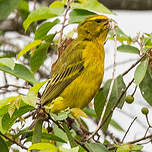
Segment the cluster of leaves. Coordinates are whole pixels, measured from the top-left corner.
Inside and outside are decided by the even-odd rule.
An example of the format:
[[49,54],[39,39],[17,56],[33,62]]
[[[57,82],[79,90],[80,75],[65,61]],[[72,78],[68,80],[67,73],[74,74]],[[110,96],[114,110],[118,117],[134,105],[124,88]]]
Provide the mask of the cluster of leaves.
[[[14,139],[24,140],[24,144],[30,141],[31,143],[36,138],[40,138],[40,143],[33,142],[33,145],[28,148],[28,150],[38,150],[48,152],[85,152],[86,148],[90,152],[110,152],[102,143],[98,142],[91,143],[89,142],[81,143],[81,135],[73,128],[65,123],[69,117],[74,120],[74,122],[80,131],[81,127],[77,120],[72,116],[70,110],[62,111],[57,115],[53,114],[50,116],[55,124],[51,125],[48,121],[48,127],[44,126],[36,126],[34,131],[29,131],[28,128],[22,128],[13,134],[11,131],[12,126],[20,121],[25,124],[25,121],[23,115],[35,110],[37,101],[38,101],[37,95],[40,89],[47,81],[40,82],[35,76],[43,65],[45,60],[48,59],[50,47],[56,50],[56,44],[58,40],[58,31],[51,30],[62,22],[61,15],[63,15],[66,8],[67,0],[56,1],[47,7],[41,7],[31,12],[29,10],[29,2],[25,0],[0,0],[0,19],[6,19],[12,11],[19,13],[22,18],[23,27],[27,35],[34,34],[34,40],[24,47],[19,53],[15,51],[16,57],[3,55],[0,58],[0,70],[25,81],[34,86],[29,89],[26,95],[11,96],[0,100],[0,135],[5,135],[13,140],[7,140],[4,136],[0,136],[0,145],[3,149],[3,152],[8,152],[8,148],[15,143]],[[94,15],[96,13],[107,13],[112,14],[112,12],[96,0],[79,0],[70,4],[71,9],[69,13],[68,24],[77,24],[90,15]],[[144,36],[137,39],[129,37],[118,28],[116,31],[117,35],[117,40],[122,44],[118,47],[118,51],[122,52],[133,53],[140,55],[147,53],[150,55],[148,52],[152,45],[151,39],[152,35],[150,34],[144,34]],[[147,102],[152,106],[150,93],[152,89],[149,84],[152,82],[152,71],[149,62],[152,62],[150,56],[145,56],[136,68],[134,76],[135,83],[140,89],[143,96]],[[83,109],[87,116],[93,119],[99,120],[104,106],[110,85],[111,81],[109,79],[99,91],[94,99],[94,108],[90,107],[87,107]],[[104,118],[105,119],[107,115],[120,98],[121,95],[126,86],[123,80],[123,75],[120,75],[115,79],[110,100],[105,113]],[[142,149],[142,146],[127,144],[123,144],[121,145],[113,145],[117,150],[117,152],[124,152],[137,151]],[[120,131],[124,131],[122,127],[118,123],[111,119],[112,115],[109,116],[103,128],[104,132],[106,132],[109,125],[111,125]],[[122,108],[125,100],[126,92],[121,99],[118,108]],[[71,149],[66,149],[61,146],[69,141]],[[20,61],[28,60],[28,66],[25,66],[24,62],[20,63],[16,62],[20,59]],[[139,49],[133,44],[139,43],[143,46]],[[81,118],[81,123],[88,129],[87,125]],[[77,111],[81,116],[86,116],[82,111]],[[113,39],[111,32],[109,39]],[[109,142],[105,140],[105,143]]]

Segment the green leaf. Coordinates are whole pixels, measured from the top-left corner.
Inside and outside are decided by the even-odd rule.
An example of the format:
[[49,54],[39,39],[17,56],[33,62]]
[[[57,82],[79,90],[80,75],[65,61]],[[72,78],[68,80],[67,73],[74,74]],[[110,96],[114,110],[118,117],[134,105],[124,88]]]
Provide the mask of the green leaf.
[[30,50],[41,44],[43,42],[40,40],[36,40],[32,42],[27,45],[21,50],[17,56],[17,60],[18,59]]
[[149,74],[152,80],[152,67],[150,66],[149,65],[148,70]]
[[71,11],[69,15],[70,19],[69,17],[69,22],[70,24],[79,23],[85,19],[86,18],[90,16],[95,14],[95,13],[85,10],[79,9],[75,9]]
[[22,96],[22,100],[27,104],[31,106],[35,107],[37,102],[37,97],[33,91],[29,91],[27,95],[26,96]]
[[20,130],[19,131],[17,134],[13,135],[13,138],[17,138],[22,135],[23,136],[27,138],[27,137],[32,136],[33,132],[34,131],[32,131],[27,128]]
[[126,152],[137,151],[142,150],[143,146],[141,145],[125,144],[121,145],[116,145],[116,147],[118,147],[116,152]]
[[[21,95],[17,95],[19,96],[8,97],[1,100],[0,101],[0,115],[3,115],[8,112],[10,116],[10,118],[13,114],[15,110],[15,108],[19,109],[20,104],[21,100]],[[19,102],[19,107],[18,105]]]
[[152,46],[152,37],[148,38],[143,39],[145,40],[145,47],[147,48],[151,48]]
[[59,148],[59,152],[79,152],[79,148],[80,149],[78,145],[77,147],[71,148],[73,149],[68,149],[60,147]]
[[56,34],[57,33],[53,34],[50,34],[43,37],[43,40],[47,41],[45,42],[49,44],[50,44],[55,36]]
[[1,116],[7,113],[9,108],[9,105],[4,105],[6,106],[2,106],[0,109],[0,116]]
[[[126,35],[119,27],[115,29],[115,30],[117,36],[117,40],[121,42],[122,44],[124,41],[127,42],[127,44],[129,44],[133,41],[132,38],[127,35]],[[115,39],[113,38],[114,34],[112,30],[108,33],[112,36],[108,38],[110,39],[111,40]]]
[[16,9],[21,1],[22,0],[0,0],[0,20],[3,19],[4,19],[15,9]]
[[12,102],[16,100],[19,96],[11,96],[13,97],[8,97],[1,100],[0,101],[0,108],[2,108],[2,107],[7,105],[7,104]]
[[64,7],[64,3],[60,1],[55,1],[49,6],[52,8],[60,7]]
[[27,67],[21,64],[15,64],[14,70],[11,69],[6,66],[0,66],[0,70],[10,74],[14,76],[22,79],[32,84],[38,83],[37,82],[32,73]]
[[82,1],[76,2],[71,4],[71,8],[76,9],[82,9],[95,12],[101,13],[105,13],[112,14],[112,12],[102,4],[96,0],[84,0],[86,1]]
[[71,134],[70,130],[69,129],[65,123],[64,122],[63,127],[68,138],[70,144],[72,148],[78,146],[78,145],[75,141],[72,135]]
[[14,61],[10,58],[0,58],[0,65],[3,65],[8,67],[12,70],[13,70],[15,65]]
[[103,109],[106,99],[106,97],[105,97],[103,89],[100,89],[96,96],[95,95],[94,104],[94,108],[98,119],[100,119],[101,113]]
[[69,116],[70,112],[69,110],[66,110],[62,111],[57,114],[50,113],[51,117],[52,115],[56,121],[60,121],[64,120]]
[[35,40],[40,39],[42,40],[43,39],[46,34],[47,36],[47,34],[51,28],[57,24],[58,22],[59,24],[59,20],[57,19],[52,22],[47,22],[43,24],[36,30],[35,35]]
[[116,49],[120,52],[129,53],[140,54],[140,50],[137,48],[133,46],[127,45],[122,45],[120,46]]
[[49,45],[50,44],[41,44],[35,51],[34,49],[34,53],[33,51],[30,57],[30,64],[31,70],[35,73],[40,67],[43,63],[46,58],[47,53]]
[[41,141],[42,131],[42,127],[43,121],[42,120],[38,120],[35,125],[34,127],[32,139],[32,144],[40,143]]
[[124,133],[124,130],[115,120],[111,119],[110,121],[110,125],[117,129],[119,131],[123,131]]
[[22,0],[19,5],[18,9],[24,20],[26,19],[30,12],[29,11],[29,5],[28,1],[24,0]]
[[[59,137],[65,141],[67,142],[68,140],[66,133],[62,130],[56,125],[55,124],[53,128],[54,134],[54,135]],[[57,146],[61,146],[63,143],[57,141],[57,143],[56,141]]]
[[53,134],[45,133],[42,134],[42,139],[45,139],[57,141],[62,143],[66,143],[66,141],[61,138],[60,137]]
[[44,151],[45,149],[45,152],[54,152],[58,151],[58,148],[53,145],[54,144],[46,143],[38,143],[31,145],[28,149],[28,151],[33,150],[41,150],[39,151],[43,150]]
[[41,7],[41,8],[36,10],[32,12],[24,22],[23,24],[25,31],[26,31],[28,27],[29,27],[31,23],[36,21],[52,18],[58,16],[62,14],[64,10],[64,7],[58,7],[54,8],[48,7]]
[[[123,89],[125,88],[125,84],[121,75],[119,76],[115,79],[112,91],[108,105],[105,112],[103,120],[104,119],[105,119],[107,115],[111,109],[115,104],[119,98]],[[97,117],[100,118],[101,113],[103,110],[103,108],[105,104],[106,98],[108,94],[110,85],[111,84],[111,80],[109,80],[104,84],[104,88],[100,90],[98,94],[96,95],[95,100],[95,110],[97,114]],[[105,125],[104,126],[104,131],[106,131],[111,119],[111,118],[110,116],[108,120],[107,120]],[[125,94],[121,100],[119,107],[120,108],[122,108],[123,104],[125,100]]]
[[139,86],[140,90],[141,93],[145,100],[152,106],[152,87],[151,82],[152,84],[152,79],[149,73],[149,67],[146,72],[146,74],[144,78],[140,84]]
[[99,143],[87,143],[84,145],[88,148],[89,152],[109,152],[105,146],[103,144]]
[[6,113],[2,118],[2,122],[1,120],[2,126],[3,131],[6,131],[4,132],[8,131],[15,122],[17,118],[30,111],[33,110],[33,107],[32,107],[28,105],[26,105],[22,103],[22,104],[19,110],[16,109],[11,118],[10,117],[8,113]]
[[0,133],[1,131],[4,135],[6,131],[7,130],[3,129],[2,121],[4,116],[0,116]]
[[3,137],[2,139],[0,135],[0,148],[2,152],[9,152],[6,142],[3,140]]
[[36,95],[38,93],[40,89],[45,83],[49,81],[50,80],[45,80],[45,81],[37,83],[32,87],[29,89],[29,93],[31,91],[35,93]]
[[128,36],[118,27],[117,29],[116,27],[116,32],[117,36],[122,36],[128,38]]
[[48,81],[50,80],[47,80],[36,84],[32,87],[30,88],[26,96],[22,96],[22,100],[27,104],[32,106],[35,107],[37,102],[37,94],[40,88]]
[[[51,133],[42,133],[41,139],[42,137],[42,139],[53,140],[57,142],[66,143],[66,141],[60,137],[55,135],[53,134],[55,133],[49,134]],[[17,134],[12,137],[16,138],[22,135],[26,137],[32,137],[33,133],[33,131],[31,131],[26,128],[27,129],[20,130],[18,134]]]
[[11,118],[13,114],[14,113],[16,108],[19,109],[21,101],[22,101],[21,95],[19,95],[14,101],[10,103],[9,107],[8,112],[10,116]]
[[144,78],[148,67],[149,59],[149,58],[144,59],[146,60],[141,61],[141,62],[137,67],[134,74],[134,77],[136,85],[139,86],[139,85]]
[[87,115],[91,117],[95,117],[96,119],[97,116],[95,110],[89,107],[85,107],[83,110]]

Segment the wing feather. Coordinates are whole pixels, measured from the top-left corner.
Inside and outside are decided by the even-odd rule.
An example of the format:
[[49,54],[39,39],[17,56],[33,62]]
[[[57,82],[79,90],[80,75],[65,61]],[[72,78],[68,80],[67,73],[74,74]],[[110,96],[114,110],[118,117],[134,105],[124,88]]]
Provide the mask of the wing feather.
[[[69,46],[63,53],[59,59],[51,75],[50,81],[49,81],[45,90],[41,98],[41,104],[44,105],[46,104],[58,96],[73,80],[80,75],[80,74],[84,68],[84,59],[82,59],[82,49],[84,49],[84,45],[82,48],[81,44],[77,43],[74,42],[75,47],[73,48]],[[66,53],[64,52],[67,51]]]

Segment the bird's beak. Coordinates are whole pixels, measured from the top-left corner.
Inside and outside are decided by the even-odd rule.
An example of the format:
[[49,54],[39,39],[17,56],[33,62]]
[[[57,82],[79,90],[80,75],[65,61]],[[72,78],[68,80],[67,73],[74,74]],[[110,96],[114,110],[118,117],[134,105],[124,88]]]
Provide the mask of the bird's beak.
[[108,22],[108,28],[109,30],[114,29],[118,27],[118,25],[116,21],[112,19],[109,19]]

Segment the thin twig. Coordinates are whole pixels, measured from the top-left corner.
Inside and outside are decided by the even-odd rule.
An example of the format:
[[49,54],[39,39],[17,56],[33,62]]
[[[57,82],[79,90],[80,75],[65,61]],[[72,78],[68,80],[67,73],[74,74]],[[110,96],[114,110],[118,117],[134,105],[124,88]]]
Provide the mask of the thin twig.
[[63,132],[64,131],[63,127],[57,122],[59,121],[54,120],[50,115],[50,114],[45,111],[44,111],[47,115],[48,117],[48,121],[50,119],[53,123],[57,125],[59,129],[60,128]]
[[150,143],[152,140],[150,139],[149,141],[138,144],[138,145],[142,145]]
[[140,138],[133,141],[128,142],[125,144],[134,144],[139,142],[150,138],[151,139],[152,138],[152,134],[150,135],[149,135],[145,137]]
[[132,69],[143,59],[146,55],[144,52],[139,59],[133,64],[132,64],[130,68],[123,73],[122,76],[124,76]]
[[114,133],[111,133],[111,132],[107,130],[104,134],[106,138],[108,136],[115,144],[120,143],[120,139],[117,137],[112,134]]
[[103,126],[112,114],[116,107],[118,107],[118,106],[120,103],[122,98],[125,94],[128,89],[134,81],[134,79],[132,79],[129,83],[127,87],[123,90],[119,98],[116,103],[107,115],[105,119],[103,121],[99,129],[98,127],[98,131],[97,129],[96,132],[92,137],[91,135],[91,138],[89,136],[88,140],[91,139],[99,130],[101,128],[103,127]]
[[[29,118],[29,117],[33,116],[34,112],[35,114],[35,109],[31,112],[30,110],[30,113],[23,117],[24,120]],[[20,119],[17,119],[15,123],[20,122]]]
[[150,128],[149,126],[146,130],[144,137],[146,137],[147,134]]
[[[67,14],[70,9],[70,4],[71,4],[73,0],[68,0],[67,4],[67,8],[66,9],[63,17],[65,18],[63,18],[62,27],[60,31],[60,34],[58,44],[58,48],[62,47],[61,46],[63,34],[63,31],[65,26],[66,18]],[[60,53],[60,52],[59,51],[59,53]]]
[[135,96],[134,95],[137,89],[137,86],[135,86],[135,88],[132,94],[131,95],[131,96]]
[[106,100],[102,113],[98,124],[96,129],[90,136],[88,140],[91,138],[97,133],[101,126],[105,112],[109,102],[113,87],[114,83],[115,76],[116,70],[116,62],[117,48],[117,41],[116,34],[113,28],[114,36],[114,61],[113,66],[112,79],[109,90]]
[[[125,111],[118,109],[117,109],[119,113],[121,113],[133,119],[134,119],[134,116],[130,114],[129,114]],[[145,129],[146,127],[147,126],[143,124],[142,120],[138,119],[135,121],[138,122],[139,125],[141,125],[141,127]]]
[[13,84],[5,84],[7,85],[0,86],[0,89],[5,88],[12,87],[24,89],[29,89],[29,87],[22,86],[18,86]]
[[131,127],[137,118],[138,117],[135,117],[129,126],[123,138],[122,139],[121,143],[123,143],[125,138],[127,135]]
[[149,121],[148,116],[146,113],[145,117],[146,115],[146,120],[149,127],[152,128],[152,126]]
[[[119,62],[116,63],[116,66],[122,65],[136,60],[137,59],[130,59],[126,60]],[[110,69],[113,68],[113,64],[111,65],[109,65],[109,66],[105,68],[105,72],[106,71]]]
[[[125,143],[122,144],[134,144],[144,140],[151,139],[152,138],[152,134],[150,135],[148,135],[148,136],[137,139],[136,140]],[[113,146],[111,147],[109,147],[108,150],[113,150],[117,148]]]
[[33,12],[36,8],[36,1],[38,0],[33,0],[34,5],[33,6]]
[[3,72],[5,84],[8,84],[7,77],[5,72]]
[[123,90],[119,98],[116,103],[110,111],[103,122],[102,121],[101,127],[103,127],[103,126],[108,119],[111,115],[115,109],[117,106],[118,108],[118,106],[120,103],[122,98],[125,94],[128,89],[134,81],[134,79],[132,79],[129,83],[127,87]]
[[2,133],[0,132],[1,137],[2,136],[6,139],[19,146],[23,149],[28,150],[28,148],[27,148],[20,143],[19,143],[12,139],[8,137]]

